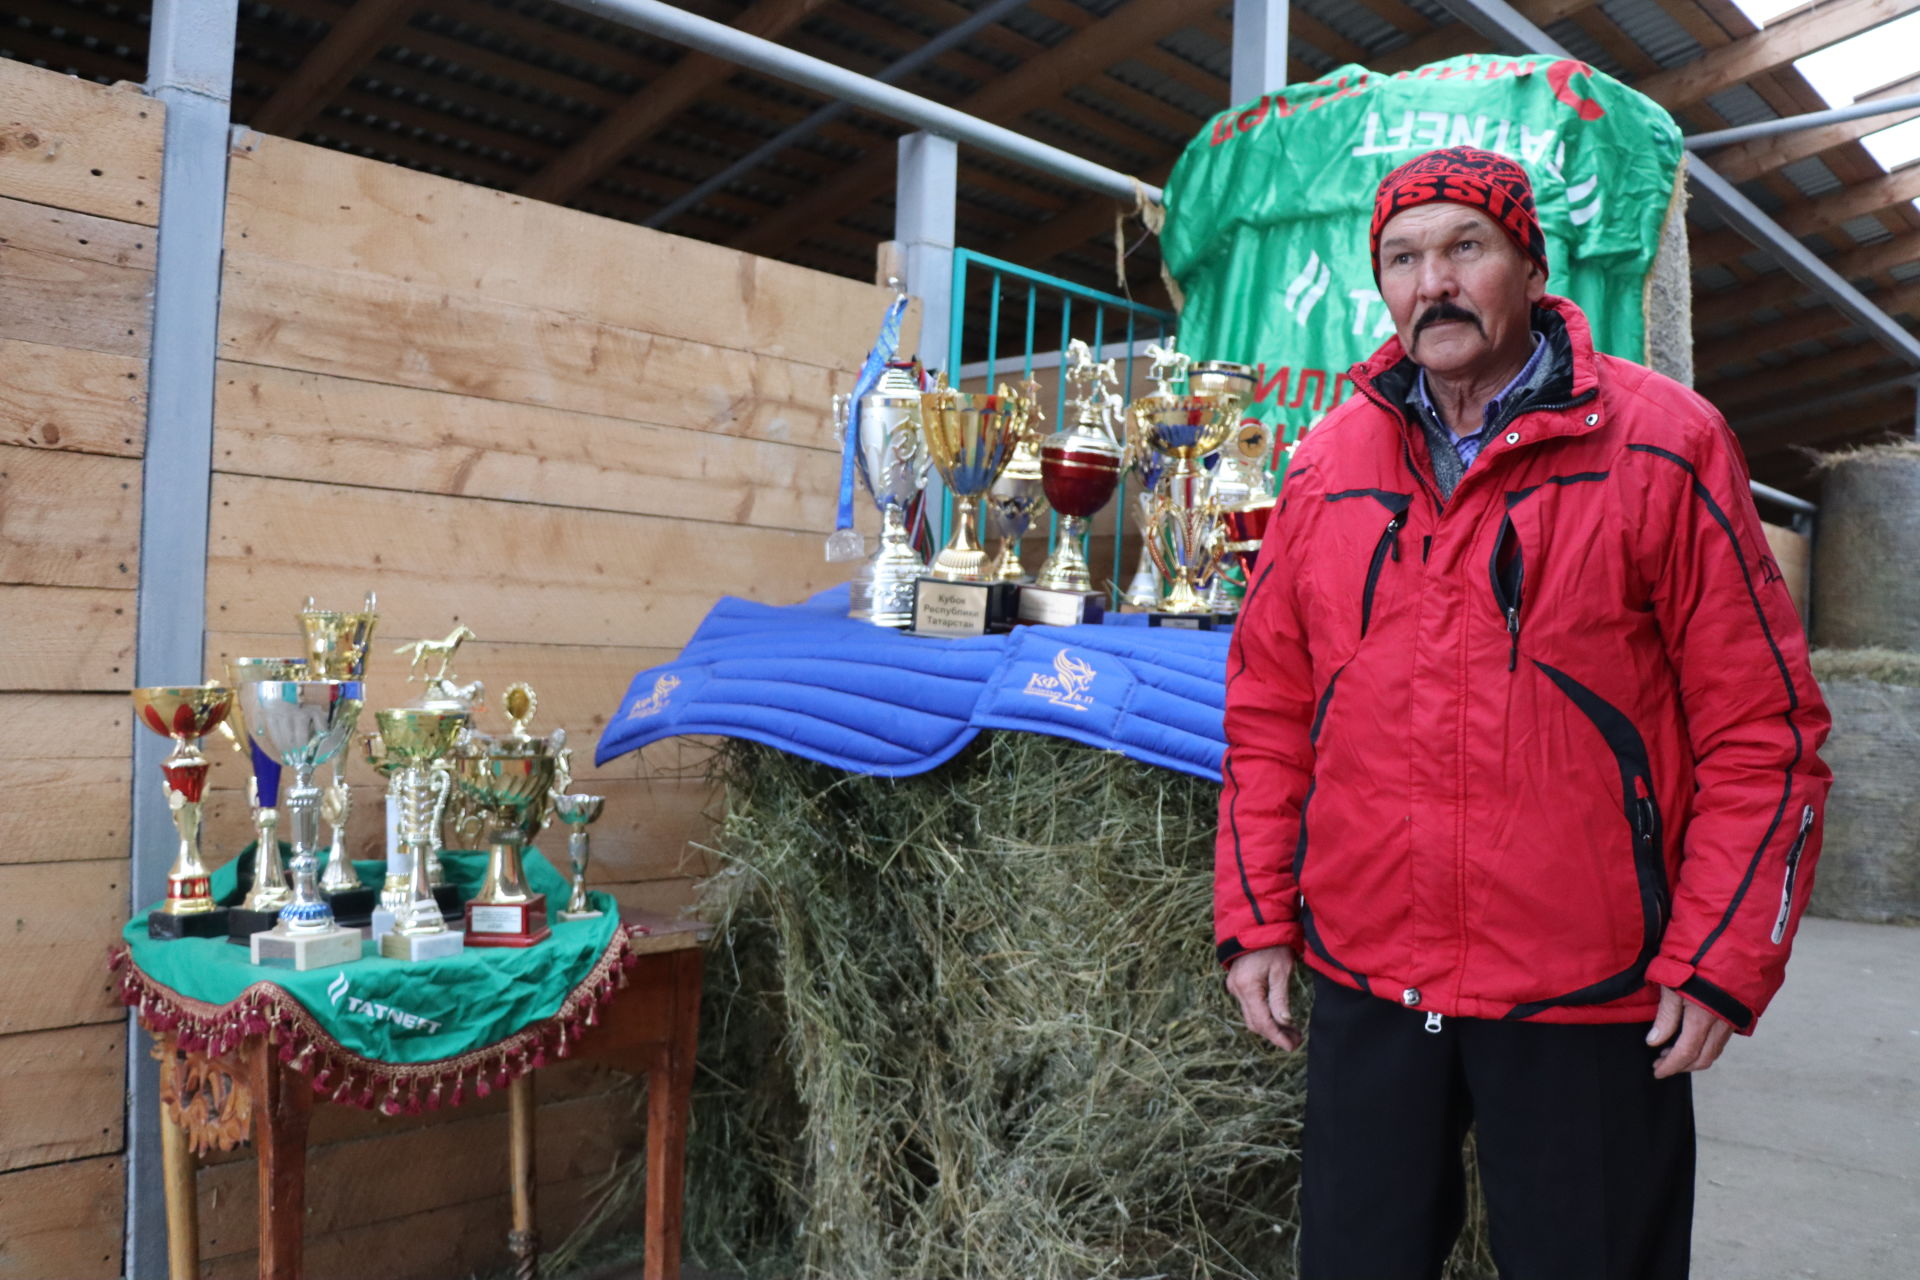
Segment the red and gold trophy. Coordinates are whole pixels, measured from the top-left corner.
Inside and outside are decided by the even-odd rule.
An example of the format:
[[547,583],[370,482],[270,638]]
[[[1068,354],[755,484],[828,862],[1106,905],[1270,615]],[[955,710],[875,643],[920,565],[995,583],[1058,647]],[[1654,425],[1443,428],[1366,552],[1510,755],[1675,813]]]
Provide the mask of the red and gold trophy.
[[1158,389],[1130,405],[1131,423],[1141,442],[1169,458],[1169,466],[1152,500],[1146,546],[1168,589],[1158,609],[1149,614],[1150,625],[1212,630],[1216,618],[1199,588],[1212,573],[1224,551],[1224,531],[1200,459],[1222,446],[1237,422],[1242,399],[1230,389],[1193,390],[1189,382],[1190,358],[1176,351],[1171,340],[1165,347],[1149,346],[1153,361],[1149,375]]
[[1113,361],[1096,362],[1086,342],[1076,339],[1069,343],[1065,375],[1074,411],[1074,424],[1046,438],[1040,447],[1042,484],[1049,504],[1059,516],[1055,543],[1031,587],[1022,590],[1019,608],[1021,622],[1061,625],[1098,622],[1104,615],[1104,596],[1095,590],[1083,547],[1089,519],[1107,504],[1118,486],[1125,455],[1111,425],[1120,411],[1119,382]]
[[168,876],[167,900],[148,915],[149,938],[169,940],[188,937],[224,937],[227,932],[227,911],[216,906],[210,892],[210,874],[199,854],[199,826],[209,764],[197,741],[224,721],[233,705],[233,690],[218,686],[141,688],[132,692],[138,719],[151,730],[174,741],[173,749],[161,764],[171,814],[180,842]]

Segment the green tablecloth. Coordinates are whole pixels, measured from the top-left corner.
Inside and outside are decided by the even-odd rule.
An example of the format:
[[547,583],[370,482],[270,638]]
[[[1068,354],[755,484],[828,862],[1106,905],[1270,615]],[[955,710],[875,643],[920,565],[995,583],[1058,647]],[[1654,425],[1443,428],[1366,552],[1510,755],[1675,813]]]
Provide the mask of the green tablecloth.
[[[468,1086],[483,1094],[557,1053],[563,1057],[619,983],[629,945],[614,902],[605,894],[590,895],[603,916],[574,923],[557,919],[571,886],[543,856],[529,848],[524,861],[529,886],[547,895],[552,937],[530,948],[469,947],[456,957],[416,964],[386,959],[370,941],[357,962],[303,972],[255,967],[246,948],[218,939],[150,940],[144,914],[127,925],[115,963],[122,966],[121,995],[154,1033],[176,1035],[183,1049],[223,1056],[250,1038],[271,1033],[283,1060],[314,1075],[316,1089],[346,1101],[393,1111],[458,1103]],[[442,856],[448,880],[470,895],[486,870],[486,853],[450,851]],[[237,858],[213,874],[212,894],[222,900],[235,889]],[[364,883],[380,884],[383,862],[356,863]]]

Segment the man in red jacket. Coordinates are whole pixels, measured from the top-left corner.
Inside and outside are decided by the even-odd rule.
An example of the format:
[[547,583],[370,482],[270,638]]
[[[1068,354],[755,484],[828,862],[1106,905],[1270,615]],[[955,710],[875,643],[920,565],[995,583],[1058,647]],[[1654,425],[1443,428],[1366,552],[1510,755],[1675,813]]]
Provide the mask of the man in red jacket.
[[1580,308],[1545,292],[1549,266],[1525,171],[1503,156],[1461,147],[1417,157],[1381,183],[1372,228],[1375,272],[1398,335],[1351,375],[1357,391],[1297,448],[1231,647],[1216,892],[1218,951],[1248,1027],[1286,1051],[1300,1046],[1287,990],[1296,952],[1314,972],[1301,1207],[1303,1280],[1437,1278],[1463,1218],[1462,1138],[1473,1127],[1501,1275],[1522,1280],[1664,1280],[1687,1275],[1695,1149],[1688,1073],[1709,1067],[1735,1031],[1747,1034],[1777,988],[1810,887],[1829,773],[1816,754],[1829,725],[1798,621],[1754,511],[1740,449],[1718,412],[1688,389],[1641,366],[1595,352]]

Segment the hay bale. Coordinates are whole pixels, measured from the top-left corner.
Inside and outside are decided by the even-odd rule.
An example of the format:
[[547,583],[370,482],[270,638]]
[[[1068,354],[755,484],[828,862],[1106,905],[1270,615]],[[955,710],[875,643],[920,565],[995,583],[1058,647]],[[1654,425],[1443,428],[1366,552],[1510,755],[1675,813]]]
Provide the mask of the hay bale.
[[1688,195],[1684,163],[1678,175],[1656,254],[1647,279],[1644,300],[1646,324],[1646,363],[1658,372],[1690,387],[1694,382],[1693,347],[1691,312],[1691,271],[1685,219]]
[[1920,575],[1913,567],[1920,562],[1920,445],[1906,443],[1863,448],[1827,456],[1821,462],[1824,480],[1813,573],[1815,642],[1824,647],[1920,650]]
[[1920,654],[1867,650],[1815,652],[1813,664],[1835,724],[1822,754],[1836,777],[1826,810],[1823,846],[1809,908],[1811,914],[1859,921],[1920,923],[1920,788],[1915,788],[1916,760],[1920,760]]
[[[1217,786],[1051,738],[989,733],[939,771],[902,781],[851,775],[749,743],[727,742],[717,757],[729,800],[717,847],[724,868],[706,894],[720,925],[710,954],[687,1197],[689,1251],[704,1264],[750,1275],[917,1280],[1069,1280],[1148,1276],[1277,1280],[1291,1274],[1304,1059],[1277,1053],[1245,1031],[1222,987],[1208,929]],[[1450,1276],[1491,1275],[1478,1214]]]

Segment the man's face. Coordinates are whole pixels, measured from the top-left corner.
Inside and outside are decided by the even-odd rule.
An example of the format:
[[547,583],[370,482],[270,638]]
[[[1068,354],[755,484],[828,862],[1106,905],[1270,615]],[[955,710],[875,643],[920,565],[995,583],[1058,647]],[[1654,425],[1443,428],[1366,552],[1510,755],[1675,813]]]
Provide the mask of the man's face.
[[1397,214],[1383,226],[1380,243],[1380,287],[1402,345],[1417,364],[1443,377],[1457,378],[1495,371],[1517,352],[1525,351],[1531,308],[1545,293],[1545,279],[1487,214],[1471,206],[1431,202]]

